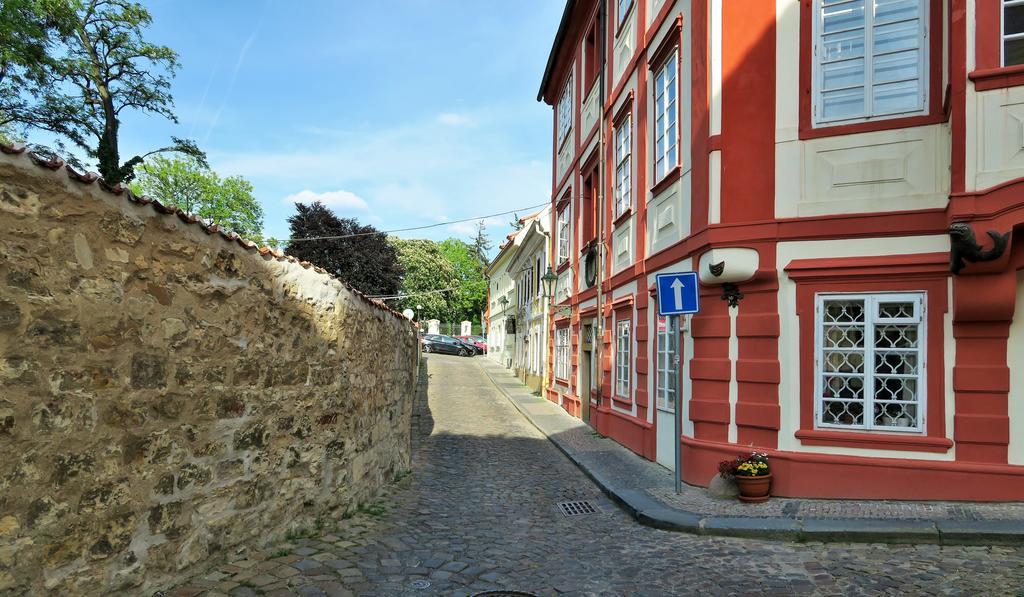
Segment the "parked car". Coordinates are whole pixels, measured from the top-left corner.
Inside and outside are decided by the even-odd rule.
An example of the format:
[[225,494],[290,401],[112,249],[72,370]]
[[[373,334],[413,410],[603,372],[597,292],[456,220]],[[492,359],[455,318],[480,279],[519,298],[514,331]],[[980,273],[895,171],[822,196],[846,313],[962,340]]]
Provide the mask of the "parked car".
[[463,342],[455,338],[448,336],[432,334],[426,334],[421,339],[421,345],[423,352],[430,353],[451,354],[461,356],[474,356],[476,351],[474,347]]
[[486,340],[482,336],[474,335],[459,335],[454,337],[470,344],[481,350],[480,354],[485,354],[487,351],[487,347]]

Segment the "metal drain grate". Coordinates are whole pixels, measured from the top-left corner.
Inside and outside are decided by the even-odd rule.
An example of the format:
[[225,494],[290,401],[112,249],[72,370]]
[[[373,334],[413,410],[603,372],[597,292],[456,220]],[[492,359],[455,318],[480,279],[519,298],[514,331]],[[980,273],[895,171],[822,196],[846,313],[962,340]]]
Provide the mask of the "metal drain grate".
[[559,502],[558,506],[563,515],[568,517],[589,514],[594,514],[598,512],[595,506],[586,500]]

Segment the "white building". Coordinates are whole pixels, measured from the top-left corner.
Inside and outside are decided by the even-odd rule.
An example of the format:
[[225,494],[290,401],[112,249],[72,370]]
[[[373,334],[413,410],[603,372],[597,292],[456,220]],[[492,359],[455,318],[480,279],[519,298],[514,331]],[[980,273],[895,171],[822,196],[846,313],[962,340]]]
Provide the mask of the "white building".
[[515,249],[509,259],[507,270],[515,282],[515,305],[516,331],[514,343],[513,369],[523,382],[534,390],[540,391],[543,386],[547,356],[548,321],[549,301],[543,299],[543,277],[549,264],[550,244],[550,206],[539,213],[523,219],[524,227],[516,234]]

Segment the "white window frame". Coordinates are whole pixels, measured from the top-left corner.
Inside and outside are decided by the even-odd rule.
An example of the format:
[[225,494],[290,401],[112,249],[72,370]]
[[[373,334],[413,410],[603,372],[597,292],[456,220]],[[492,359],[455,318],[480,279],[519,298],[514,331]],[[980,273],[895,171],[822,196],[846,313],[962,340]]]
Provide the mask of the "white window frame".
[[569,327],[555,328],[555,369],[554,373],[556,379],[568,381],[569,377]]
[[557,213],[557,230],[558,242],[557,247],[558,251],[557,258],[557,262],[559,266],[569,261],[571,245],[570,247],[571,226],[570,219],[570,204]]
[[633,6],[635,0],[616,0],[616,14],[617,26],[621,26],[625,20]]
[[[1000,10],[1000,66],[1007,66],[1005,59],[1005,52],[1006,42],[1015,40],[1024,39],[1024,32],[1008,35],[1005,32],[1005,26],[1006,8],[1017,6],[1024,5],[1024,0],[1003,0]],[[1024,63],[1019,63],[1012,66],[1024,65]]]
[[[669,54],[657,68],[653,79],[654,115],[653,125],[654,131],[654,180],[658,182],[680,163],[679,146],[679,131],[678,54],[678,46]],[[674,99],[668,101],[670,91],[674,94]]]
[[616,126],[615,131],[615,217],[617,218],[627,211],[631,206],[632,186],[631,165],[632,143],[632,127],[631,114],[626,114]]
[[[821,0],[814,0],[812,17],[813,27],[812,70],[812,121],[815,126],[826,126],[883,120],[926,114],[929,108],[930,47],[929,40],[929,0],[917,0],[920,10],[919,16],[918,89],[918,103],[915,108],[896,112],[876,113],[873,108],[873,65],[876,57],[903,51],[876,53],[869,51],[873,46],[874,35],[874,5],[872,0],[864,0],[865,16],[863,23],[864,37],[863,69],[864,111],[861,115],[827,119],[824,116],[824,95],[822,91],[824,80],[822,37],[822,24],[824,17],[824,6]],[[887,81],[883,84],[898,83],[909,79],[897,81]],[[851,5],[858,0],[850,0]],[[840,32],[829,32],[833,35]]]
[[[814,366],[815,384],[814,419],[816,428],[877,432],[893,432],[925,434],[927,429],[927,369],[928,365],[927,312],[926,293],[922,292],[824,293],[816,295],[815,312],[815,347]],[[823,423],[825,409],[824,376],[855,376],[824,371],[824,337],[824,305],[827,300],[864,300],[863,414],[863,425]],[[878,425],[874,424],[875,388],[874,341],[876,325],[917,323],[918,329],[917,355],[918,367],[916,378],[917,386],[917,425],[907,427]],[[890,319],[879,317],[876,310],[879,302],[915,302],[915,312],[912,318]]]
[[632,348],[631,319],[616,320],[615,380],[615,395],[622,398],[629,399],[631,395],[631,358]]
[[558,146],[560,149],[572,130],[573,120],[572,89],[573,77],[570,76],[564,88],[557,105]]
[[[679,391],[679,352],[680,340],[678,330],[678,317],[666,316],[656,316],[657,333],[656,356],[656,405],[659,410],[670,412],[675,412]],[[665,321],[665,326],[660,325],[662,317]]]

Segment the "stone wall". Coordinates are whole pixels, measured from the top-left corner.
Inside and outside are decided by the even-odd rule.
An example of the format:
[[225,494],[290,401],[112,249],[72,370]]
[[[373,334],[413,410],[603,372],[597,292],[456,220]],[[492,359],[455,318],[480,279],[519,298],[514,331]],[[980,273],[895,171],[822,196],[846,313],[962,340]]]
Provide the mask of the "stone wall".
[[98,594],[118,590],[140,595],[169,585],[239,545],[262,545],[351,511],[410,465],[409,427],[418,345],[412,326],[400,315],[356,293],[322,271],[220,233],[160,205],[139,200],[53,163],[0,153],[0,563],[0,593]]

